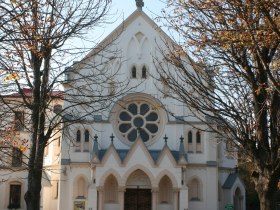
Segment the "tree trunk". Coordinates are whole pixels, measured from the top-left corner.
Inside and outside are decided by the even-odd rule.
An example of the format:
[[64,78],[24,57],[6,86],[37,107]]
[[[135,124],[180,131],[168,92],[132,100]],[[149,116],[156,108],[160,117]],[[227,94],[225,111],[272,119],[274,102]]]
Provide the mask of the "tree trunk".
[[[27,206],[27,210],[40,210],[41,191],[41,187],[43,163],[42,161],[38,161],[33,169],[29,169],[28,178],[28,190],[25,194],[24,198]],[[41,156],[41,154],[37,154],[40,156]],[[41,159],[40,157],[37,159]]]
[[31,179],[29,178],[33,179],[28,183],[33,187],[27,187],[29,188],[27,192],[25,194],[25,201],[27,206],[27,210],[40,210],[40,200],[41,182],[41,178],[38,177],[40,176],[32,175],[27,179]]
[[276,210],[276,208],[274,200],[274,195],[277,190],[276,188],[277,184],[277,175],[273,174],[269,174],[269,176],[265,176],[264,174],[259,174],[258,177],[255,177],[255,188],[258,194],[259,199],[260,203],[260,210]]
[[272,210],[272,203],[269,199],[268,197],[267,199],[266,193],[262,192],[264,193],[258,193],[260,202],[260,210]]

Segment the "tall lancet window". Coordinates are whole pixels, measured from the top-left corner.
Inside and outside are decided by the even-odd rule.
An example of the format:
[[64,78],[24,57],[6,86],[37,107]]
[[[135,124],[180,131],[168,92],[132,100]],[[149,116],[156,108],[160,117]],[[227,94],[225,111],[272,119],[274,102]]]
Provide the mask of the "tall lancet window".
[[81,152],[81,131],[79,130],[77,130],[76,135],[76,142],[75,147],[76,145],[75,151],[79,152],[80,150]]
[[146,79],[147,77],[147,69],[145,65],[142,67],[142,79]]
[[201,135],[200,131],[197,131],[196,136],[196,152],[201,153],[202,152],[201,139]]
[[89,142],[89,131],[87,130],[85,130],[85,142]]
[[193,142],[192,135],[192,131],[189,131],[188,134],[188,142],[187,149],[188,147],[188,152],[193,152]]
[[131,76],[132,78],[136,78],[137,75],[135,74],[137,73],[136,68],[134,65],[131,70]]
[[79,129],[76,134],[76,142],[81,142],[81,133]]
[[87,130],[85,130],[84,137],[84,141],[83,150],[84,152],[88,152],[89,150],[89,131]]

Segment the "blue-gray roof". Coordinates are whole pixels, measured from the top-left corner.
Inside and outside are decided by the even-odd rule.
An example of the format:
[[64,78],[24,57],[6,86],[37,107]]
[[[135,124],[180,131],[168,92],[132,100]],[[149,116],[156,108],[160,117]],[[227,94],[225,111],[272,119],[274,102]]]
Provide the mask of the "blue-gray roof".
[[[149,154],[150,154],[154,161],[157,161],[162,151],[163,150],[148,150]],[[116,151],[122,161],[125,159],[129,151],[128,149],[116,149]],[[176,161],[179,161],[180,156],[179,151],[170,151]],[[98,157],[101,162],[107,150],[99,150],[99,155]],[[185,156],[186,160],[187,160],[186,154]]]
[[231,189],[233,185],[238,177],[238,173],[233,173],[229,174],[223,186],[224,189]]
[[158,159],[161,152],[161,150],[149,150],[149,152],[154,161],[158,161],[156,160]]
[[101,161],[103,158],[106,152],[106,150],[99,150],[99,154],[98,159]]

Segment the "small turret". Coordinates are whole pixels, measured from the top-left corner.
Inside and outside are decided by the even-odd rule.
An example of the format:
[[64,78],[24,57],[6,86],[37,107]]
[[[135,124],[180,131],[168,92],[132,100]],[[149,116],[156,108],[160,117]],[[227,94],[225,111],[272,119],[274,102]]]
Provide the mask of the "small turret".
[[179,163],[184,165],[185,164],[187,163],[187,158],[188,160],[187,155],[185,149],[184,143],[184,139],[181,135],[180,139],[179,152]]
[[93,148],[91,152],[91,156],[90,161],[93,163],[98,163],[99,161],[99,153],[98,144],[98,140],[97,142],[98,137],[96,134],[94,137]]

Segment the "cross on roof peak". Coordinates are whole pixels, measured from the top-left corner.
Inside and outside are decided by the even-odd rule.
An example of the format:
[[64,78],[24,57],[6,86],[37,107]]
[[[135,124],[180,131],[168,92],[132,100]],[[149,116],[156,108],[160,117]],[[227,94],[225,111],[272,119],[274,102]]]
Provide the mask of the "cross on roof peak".
[[182,142],[183,142],[184,139],[182,135],[180,138],[181,143]]
[[113,143],[115,136],[114,137],[113,132],[110,137],[111,139],[111,143]]
[[144,4],[143,0],[135,0],[136,2],[137,9],[140,11],[142,11],[142,6],[143,8]]
[[165,142],[166,144],[167,142],[168,137],[167,137],[165,133],[165,136],[163,138]]

